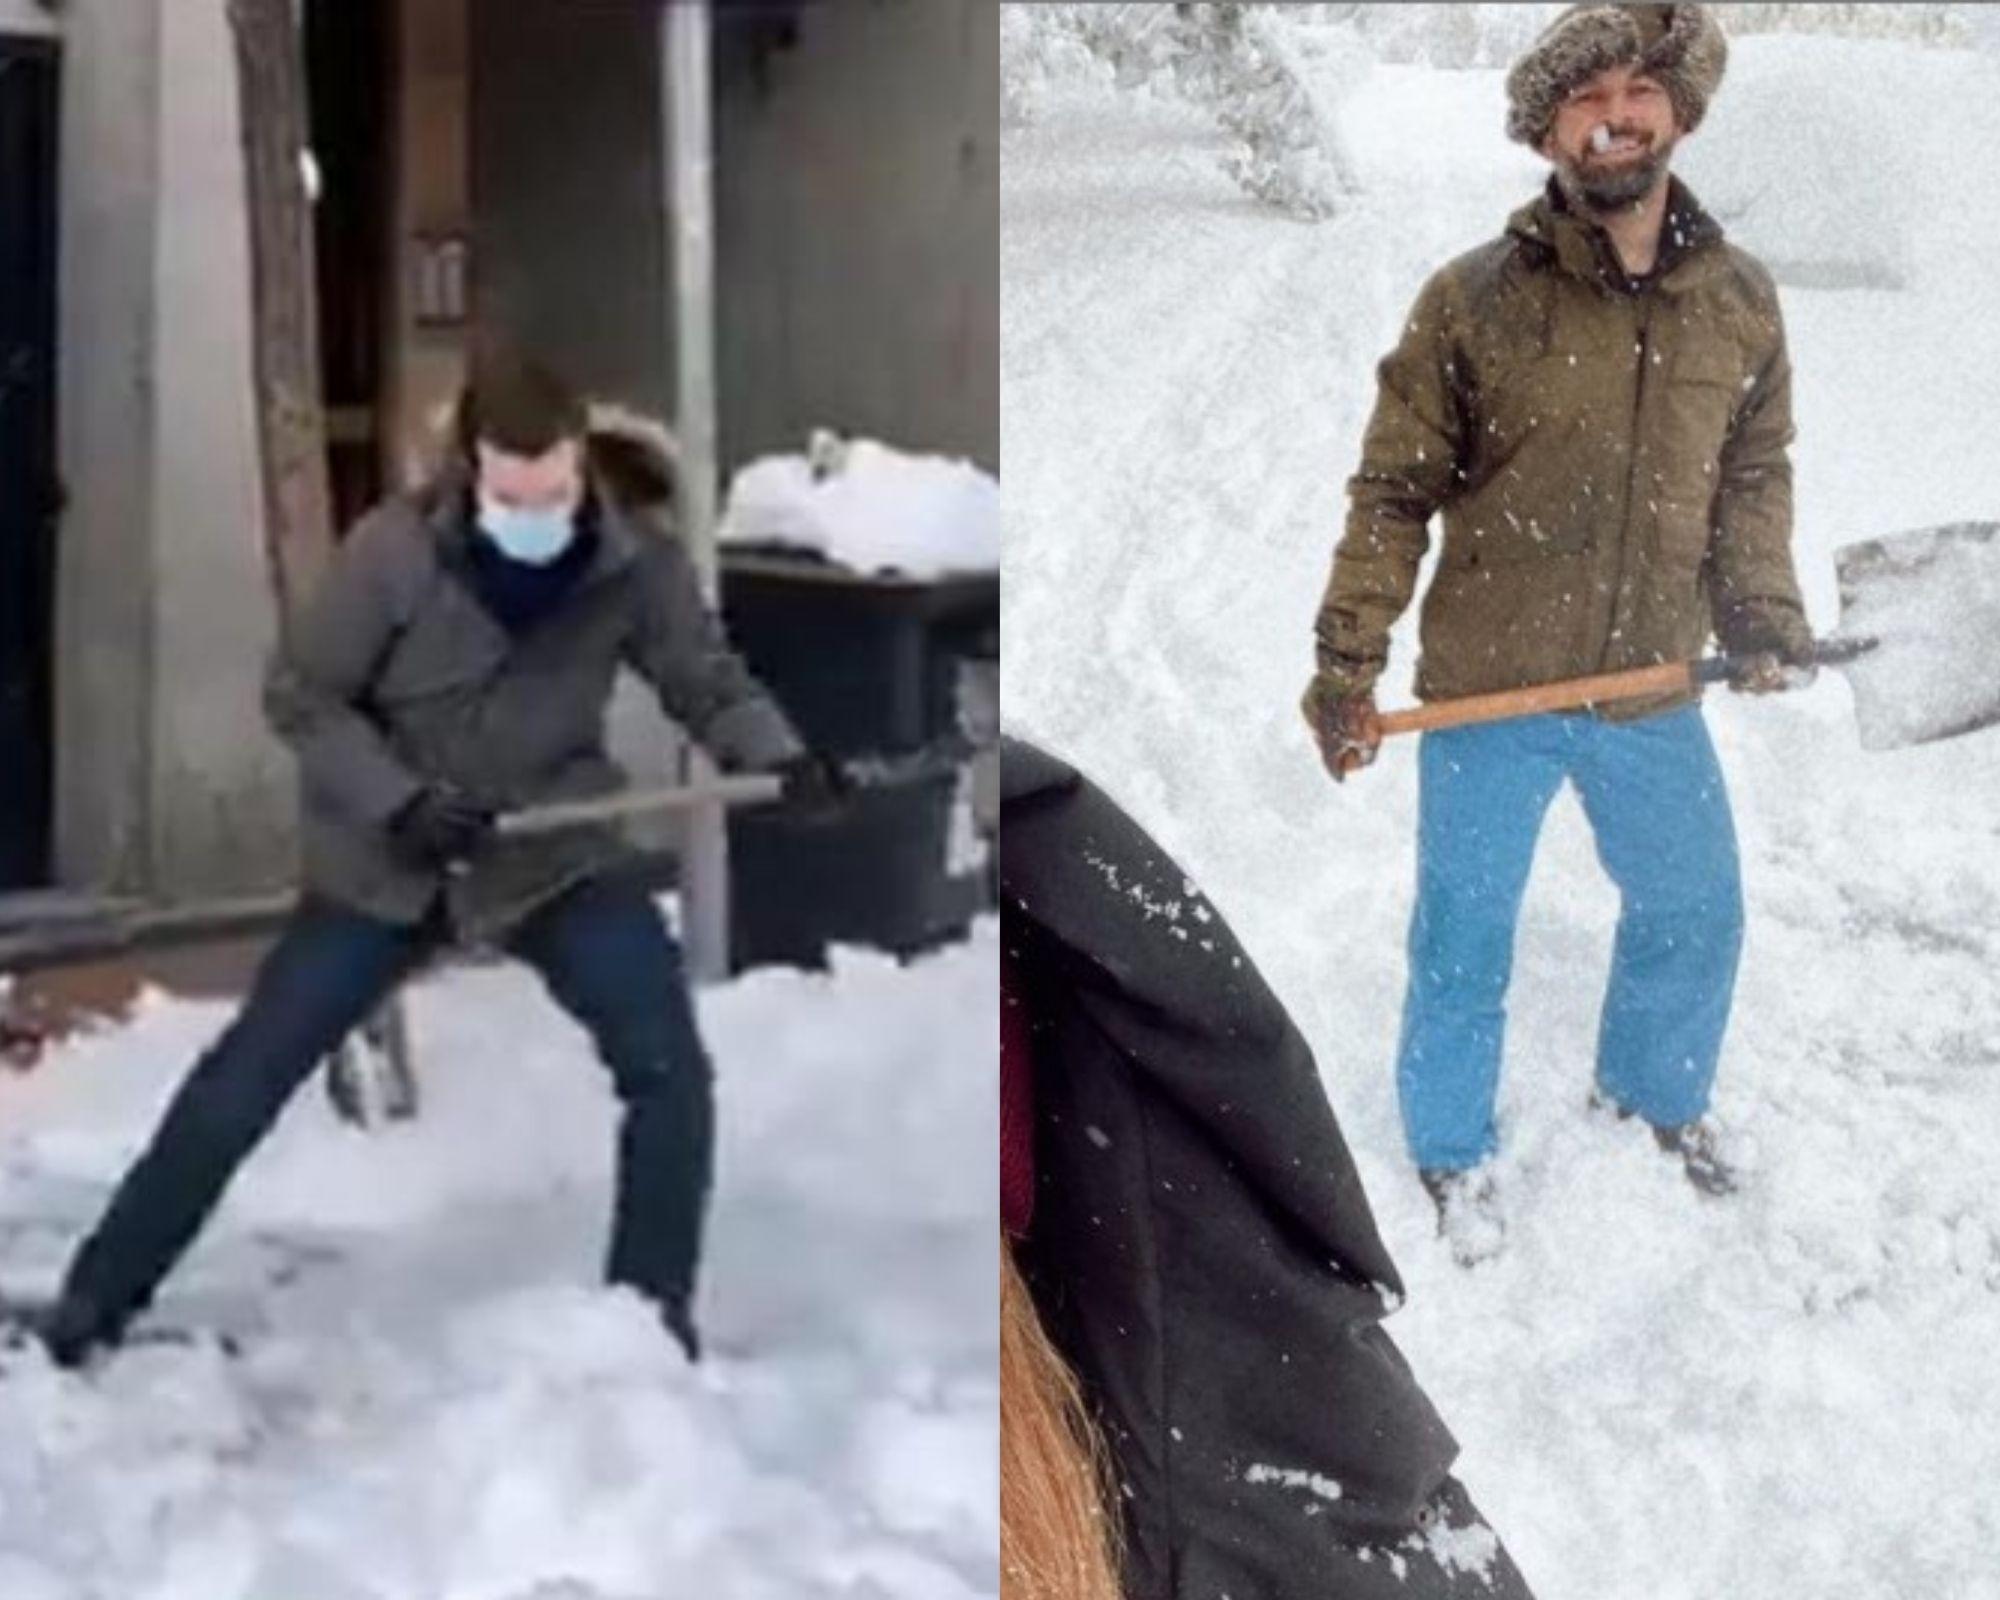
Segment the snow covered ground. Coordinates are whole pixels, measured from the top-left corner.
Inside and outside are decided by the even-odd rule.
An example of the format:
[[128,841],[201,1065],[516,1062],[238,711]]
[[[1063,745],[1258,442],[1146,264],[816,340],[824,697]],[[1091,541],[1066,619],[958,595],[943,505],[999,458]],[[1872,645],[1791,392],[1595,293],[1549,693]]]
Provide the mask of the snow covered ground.
[[[411,1009],[428,1104],[417,1123],[366,1135],[336,1123],[316,1087],[291,1108],[161,1302],[164,1319],[239,1333],[244,1353],[148,1345],[82,1377],[55,1372],[36,1351],[0,1355],[0,1596],[22,1600],[965,1600],[995,1593],[998,1532],[994,1148],[997,934],[989,923],[969,943],[910,966],[844,954],[831,978],[765,971],[701,997],[722,1103],[720,1180],[703,1301],[712,1359],[691,1371],[636,1300],[595,1286],[608,1206],[614,1102],[584,1039],[517,967],[459,970],[417,988]],[[30,1075],[0,1080],[0,1288],[44,1291],[190,1057],[225,1020],[226,1008],[160,998],[126,1027],[70,1043]]]
[[[1256,207],[1223,175],[1213,121],[1177,102],[1081,82],[1059,83],[1003,146],[1003,414],[1007,462],[1004,699],[1010,723],[1078,759],[1153,829],[1230,917],[1311,1038],[1413,1298],[1392,1324],[1465,1445],[1463,1472],[1546,1600],[1987,1600],[2000,1595],[2000,1182],[2000,731],[1895,754],[1863,754],[1839,678],[1783,700],[1710,702],[1744,841],[1750,923],[1743,983],[1718,1095],[1749,1185],[1727,1205],[1699,1202],[1638,1130],[1584,1110],[1615,906],[1572,798],[1551,814],[1522,926],[1503,1102],[1509,1252],[1470,1274],[1451,1264],[1401,1152],[1391,1072],[1412,877],[1413,751],[1398,747],[1343,790],[1325,781],[1294,707],[1311,664],[1310,629],[1381,356],[1427,272],[1496,232],[1545,169],[1502,137],[1501,74],[1379,66],[1344,103],[1341,129],[1366,191],[1346,216],[1313,228]],[[1848,541],[1930,523],[2000,517],[2000,171],[1978,154],[2000,144],[2000,72],[1993,59],[1886,44],[1756,38],[1737,42],[1732,72],[1801,119],[1864,94],[1909,188],[1893,218],[1866,209],[1874,172],[1798,172],[1797,129],[1769,142],[1717,119],[1687,147],[1683,170],[1749,197],[1769,178],[1796,215],[1801,187],[1856,230],[1895,225],[1907,291],[1785,289],[1797,376],[1799,561],[1818,625],[1838,620],[1831,551]],[[1383,701],[1405,699],[1414,639],[1403,631]]]

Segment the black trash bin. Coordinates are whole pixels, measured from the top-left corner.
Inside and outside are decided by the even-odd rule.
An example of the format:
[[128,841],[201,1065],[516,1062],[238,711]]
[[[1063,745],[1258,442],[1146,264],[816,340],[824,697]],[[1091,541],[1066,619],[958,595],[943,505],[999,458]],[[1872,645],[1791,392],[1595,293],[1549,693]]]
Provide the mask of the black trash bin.
[[813,556],[739,551],[724,554],[720,570],[722,611],[734,646],[785,707],[810,745],[877,777],[860,789],[847,814],[833,823],[807,824],[774,807],[744,810],[729,819],[732,965],[737,970],[770,963],[822,966],[831,943],[866,945],[908,957],[962,935],[989,897],[988,875],[963,858],[961,791],[969,747],[960,727],[957,680],[964,660],[998,653],[999,582],[997,573],[950,575],[935,579],[856,573]]

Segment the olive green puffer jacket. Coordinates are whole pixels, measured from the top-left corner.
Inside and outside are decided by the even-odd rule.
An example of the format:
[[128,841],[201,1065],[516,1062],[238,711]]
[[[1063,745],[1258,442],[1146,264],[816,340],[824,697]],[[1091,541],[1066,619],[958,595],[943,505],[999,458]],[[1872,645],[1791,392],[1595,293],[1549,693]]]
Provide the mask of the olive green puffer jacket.
[[[1421,611],[1420,698],[1449,698],[1697,656],[1713,633],[1728,652],[1800,655],[1812,645],[1791,560],[1791,370],[1773,281],[1674,183],[1658,269],[1634,285],[1601,229],[1566,209],[1552,190],[1513,216],[1503,237],[1448,264],[1424,286],[1398,345],[1379,366],[1380,389],[1316,630],[1318,672],[1308,700],[1370,689],[1386,664],[1389,629],[1414,596],[1432,514],[1442,512],[1443,548]],[[1606,707],[1606,715],[1633,718],[1679,702],[1657,700]]]

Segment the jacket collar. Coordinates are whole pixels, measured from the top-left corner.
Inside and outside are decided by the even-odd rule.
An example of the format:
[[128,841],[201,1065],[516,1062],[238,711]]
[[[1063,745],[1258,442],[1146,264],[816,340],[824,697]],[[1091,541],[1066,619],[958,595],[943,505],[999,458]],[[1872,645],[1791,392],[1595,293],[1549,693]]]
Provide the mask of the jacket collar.
[[[1506,232],[1573,277],[1609,292],[1629,293],[1630,281],[1603,226],[1571,209],[1553,177],[1540,196],[1511,215]],[[1702,285],[1720,269],[1724,231],[1680,179],[1671,176],[1660,263],[1650,281],[1653,287],[1677,294]]]

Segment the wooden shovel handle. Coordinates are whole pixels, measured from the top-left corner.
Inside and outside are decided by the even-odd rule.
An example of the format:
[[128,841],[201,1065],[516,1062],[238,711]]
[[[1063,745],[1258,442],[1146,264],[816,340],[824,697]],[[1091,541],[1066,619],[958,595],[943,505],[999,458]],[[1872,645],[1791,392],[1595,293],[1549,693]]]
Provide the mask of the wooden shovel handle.
[[1616,701],[1689,692],[1710,676],[1702,662],[1677,662],[1531,686],[1525,688],[1434,702],[1381,715],[1379,723],[1382,736],[1465,726]]

